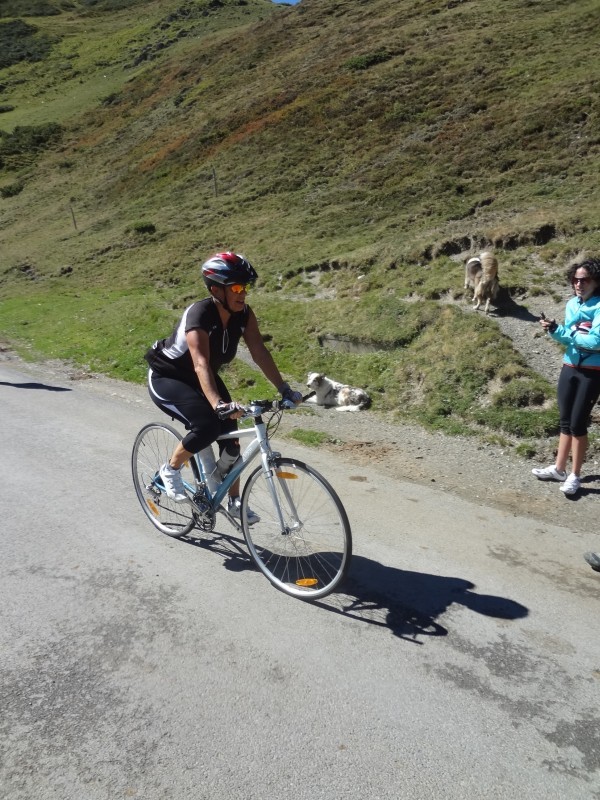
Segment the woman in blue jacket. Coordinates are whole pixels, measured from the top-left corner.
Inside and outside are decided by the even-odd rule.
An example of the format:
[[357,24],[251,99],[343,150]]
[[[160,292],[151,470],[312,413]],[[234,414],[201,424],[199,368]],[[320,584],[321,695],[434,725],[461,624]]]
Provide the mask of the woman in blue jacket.
[[[567,302],[564,325],[557,324],[555,320],[540,319],[540,324],[554,340],[566,346],[557,392],[560,417],[560,434],[555,465],[531,470],[539,480],[553,480],[561,482],[560,490],[566,495],[575,495],[581,487],[580,475],[588,444],[587,433],[591,412],[600,395],[600,258],[586,258],[576,262],[568,269],[567,278],[573,288],[575,296]],[[569,454],[572,460],[572,471],[568,476],[566,470]]]

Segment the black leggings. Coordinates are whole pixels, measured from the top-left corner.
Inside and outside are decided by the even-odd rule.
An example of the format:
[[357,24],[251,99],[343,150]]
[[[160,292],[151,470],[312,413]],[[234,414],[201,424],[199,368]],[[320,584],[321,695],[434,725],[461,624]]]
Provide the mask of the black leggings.
[[[182,422],[189,432],[182,440],[183,447],[190,453],[197,453],[214,442],[221,434],[237,430],[237,420],[220,420],[199,387],[196,389],[181,381],[157,375],[150,369],[148,377],[148,385],[150,397],[157,407],[169,416]],[[216,374],[215,379],[220,397],[227,402],[231,402],[231,397],[221,378]],[[229,440],[225,443],[219,443],[220,452],[225,448],[235,456],[239,451],[239,440]]]
[[600,396],[600,370],[574,368],[564,365],[560,373],[557,390],[560,415],[560,433],[578,437],[587,435],[590,416],[594,405]]

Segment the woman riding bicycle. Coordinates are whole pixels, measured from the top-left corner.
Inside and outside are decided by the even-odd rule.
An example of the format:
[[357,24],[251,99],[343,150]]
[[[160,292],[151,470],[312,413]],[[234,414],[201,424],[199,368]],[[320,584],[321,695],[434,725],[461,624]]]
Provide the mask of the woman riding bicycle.
[[[173,501],[182,502],[187,499],[179,469],[192,456],[212,444],[221,434],[237,430],[237,419],[243,414],[218,373],[223,365],[231,362],[236,354],[239,341],[242,337],[255,363],[286,400],[297,405],[303,397],[284,381],[270,353],[264,344],[255,314],[245,302],[247,291],[259,276],[243,255],[224,251],[213,256],[202,265],[201,273],[210,296],[187,307],[170,337],[155,342],[145,356],[149,365],[148,382],[150,397],[163,412],[183,423],[189,432],[176,447],[168,463],[161,466],[159,473],[167,494]],[[240,453],[239,439],[219,443],[220,453],[219,465],[224,472],[234,464]],[[233,517],[240,517],[239,480],[232,485],[229,493],[228,510]],[[248,509],[248,521],[251,525],[258,518]]]

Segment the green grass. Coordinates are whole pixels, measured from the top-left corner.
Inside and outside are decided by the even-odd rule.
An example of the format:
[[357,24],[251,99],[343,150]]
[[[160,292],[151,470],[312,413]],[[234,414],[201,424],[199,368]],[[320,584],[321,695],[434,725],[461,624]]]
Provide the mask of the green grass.
[[324,444],[332,443],[334,440],[326,433],[318,431],[297,428],[289,432],[288,437],[306,446],[314,447],[318,447]]
[[[143,350],[155,339],[168,333],[183,305],[202,294],[197,267],[211,252],[228,247],[245,253],[260,271],[260,283],[250,299],[284,374],[298,384],[315,368],[370,390],[375,410],[448,432],[527,441],[555,434],[554,389],[532,372],[491,320],[463,311],[463,261],[484,246],[498,251],[502,287],[521,305],[560,297],[565,260],[582,248],[599,251],[600,81],[588,64],[600,33],[596,1],[440,3],[436,0],[316,0],[290,8],[259,0],[69,3],[35,1],[5,5],[7,13],[28,12],[21,29],[41,44],[31,61],[19,59],[0,70],[0,104],[0,151],[19,131],[59,125],[62,135],[46,149],[5,157],[0,170],[0,333],[37,357],[67,358],[130,381],[144,378]],[[269,388],[250,366],[238,362],[226,376],[242,393],[269,394]],[[355,339],[355,351],[330,349],[332,339]]]
[[[153,332],[163,326],[166,332],[174,315],[167,308],[163,308],[143,295],[90,292],[63,295],[34,294],[25,301],[17,298],[3,301],[0,306],[3,322],[3,330],[10,341],[20,343],[20,353],[35,358],[60,358],[84,365],[93,371],[101,372],[130,381],[141,381],[145,374],[143,353],[156,337]],[[119,320],[128,316],[127,328],[123,329]],[[41,328],[46,332],[43,336],[38,335]]]
[[[337,330],[349,313],[360,319],[365,307],[359,300],[340,304],[328,320],[325,313],[332,304],[320,300],[309,303],[274,302],[257,291],[254,304],[269,345],[284,376],[301,386],[308,371],[319,370],[365,387],[373,398],[373,408],[452,434],[496,430],[518,438],[553,435],[557,430],[556,409],[543,407],[555,390],[529,369],[504,337],[499,338],[493,322],[451,307],[442,309],[434,302],[406,306],[413,325],[402,322],[415,336],[378,343],[383,349],[371,349],[363,353],[336,352],[319,345],[319,336]],[[179,314],[176,304],[177,291],[165,288],[152,294],[138,289],[126,293],[99,288],[65,294],[46,291],[0,301],[0,311],[5,335],[31,357],[63,358],[124,380],[143,381],[147,369],[142,356],[150,343],[169,334]],[[238,360],[226,370],[226,378],[243,400],[272,395],[272,387],[253,367]],[[394,321],[406,305],[387,303],[387,327],[393,330]],[[490,397],[487,390],[491,378],[505,376],[505,384]],[[454,347],[456,342],[470,342],[470,346]],[[22,281],[32,280],[25,271]]]

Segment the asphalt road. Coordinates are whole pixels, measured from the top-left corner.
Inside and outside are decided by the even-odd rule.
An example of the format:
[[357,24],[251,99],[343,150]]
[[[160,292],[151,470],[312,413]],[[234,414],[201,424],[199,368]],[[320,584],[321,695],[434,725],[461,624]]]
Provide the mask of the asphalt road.
[[252,566],[236,533],[220,520],[216,536],[180,542],[159,534],[144,517],[132,488],[129,461],[134,436],[143,423],[160,417],[141,388],[94,381],[74,381],[10,363],[0,364],[0,527],[0,668],[0,797],[12,800],[115,800],[119,798],[241,800],[290,796],[298,800],[416,800],[600,798],[599,645],[600,577],[572,555],[591,547],[591,535],[473,504],[436,489],[393,480],[371,469],[346,465],[327,453],[278,442],[281,451],[299,454],[326,475],[343,499],[353,527],[355,555],[345,591],[313,606],[279,594]]

